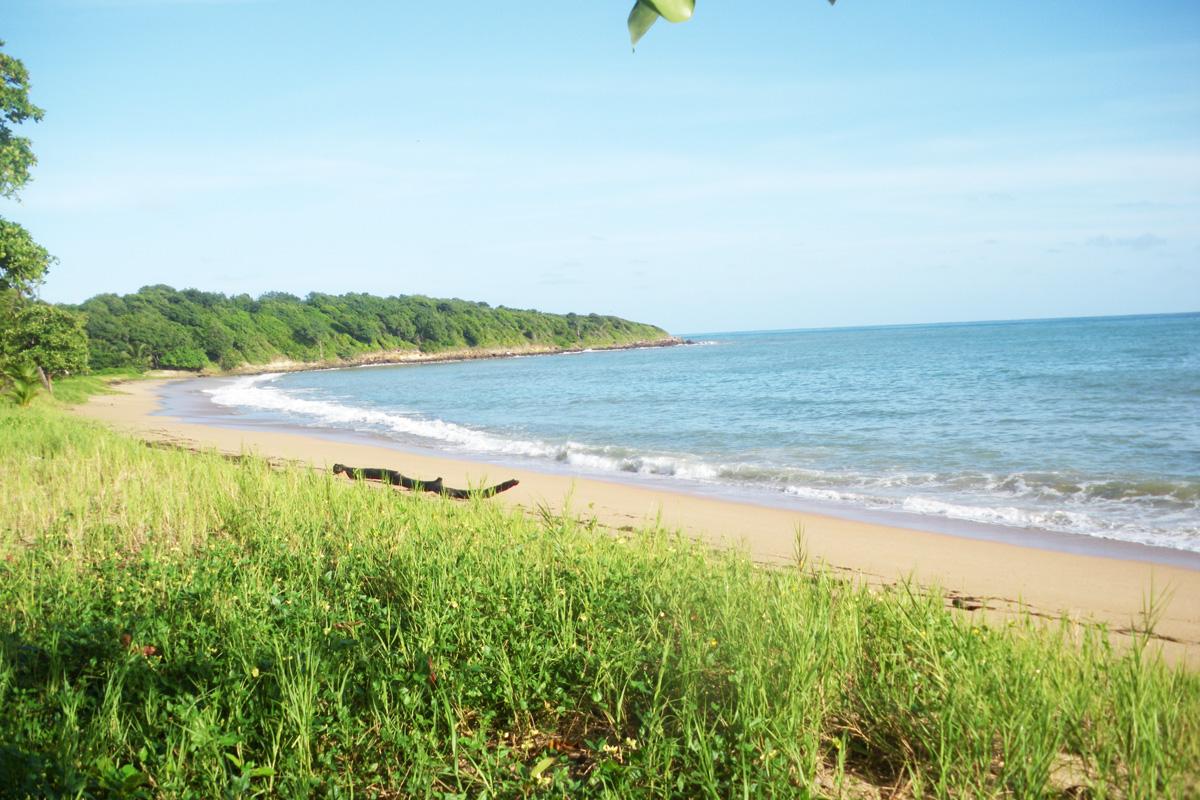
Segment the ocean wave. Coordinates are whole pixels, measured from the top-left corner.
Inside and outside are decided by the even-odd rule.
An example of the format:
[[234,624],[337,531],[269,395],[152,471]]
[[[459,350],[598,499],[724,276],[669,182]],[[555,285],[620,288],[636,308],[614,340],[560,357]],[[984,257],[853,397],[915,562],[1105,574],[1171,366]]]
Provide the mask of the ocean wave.
[[829,489],[790,485],[785,487],[784,492],[788,495],[804,499],[825,501],[859,503],[865,500],[863,495]]
[[[1123,503],[1149,505],[1162,509],[1200,512],[1200,482],[1184,480],[1151,480],[1091,477],[1043,472],[1020,472],[997,474],[976,472],[954,473],[910,473],[872,474],[788,470],[783,470],[789,480],[799,483],[866,490],[930,490],[947,491],[957,494],[979,494],[1011,499],[1053,503]],[[802,480],[794,480],[800,475],[804,476]]]
[[962,489],[974,489],[1012,498],[1025,498],[1050,502],[1103,502],[1152,504],[1164,508],[1173,506],[1181,510],[1200,510],[1200,483],[1194,481],[1161,479],[1153,480],[1106,477],[1088,477],[1058,473],[1036,472],[1017,472],[1005,475],[969,474],[947,478],[946,483]]
[[879,511],[894,511],[1009,527],[1069,533],[1200,552],[1200,484],[1183,480],[1069,479],[1058,473],[969,474],[961,475],[908,474],[872,475],[809,472],[807,479],[787,484],[783,492],[798,499]]
[[919,494],[893,496],[806,486],[788,485],[785,494],[804,500],[846,505],[878,511],[895,511],[1007,527],[1068,533],[1200,552],[1200,526],[1194,513],[1157,514],[1144,502],[1119,508],[1106,504],[1078,505],[1058,504],[1054,506],[1032,505],[1021,507],[1002,503],[1003,496],[979,494],[973,496],[943,492],[942,496]]
[[256,409],[304,419],[314,425],[365,431],[378,431],[426,440],[436,445],[450,445],[478,453],[548,459],[589,470],[673,477],[697,480],[715,480],[720,475],[717,468],[697,460],[670,456],[632,453],[620,448],[594,448],[570,441],[561,444],[500,436],[443,420],[340,403],[332,400],[298,397],[295,390],[285,392],[269,384],[281,375],[273,373],[246,377],[206,391],[214,403],[226,407]]
[[541,442],[504,438],[446,421],[340,403],[332,400],[298,397],[266,384],[278,378],[278,373],[245,377],[222,386],[207,390],[215,404],[227,407],[245,408],[276,412],[289,416],[305,418],[312,424],[357,430],[383,431],[442,443],[446,443],[484,452],[541,457],[556,457],[559,449]]
[[1039,528],[1051,530],[1083,531],[1103,527],[1100,521],[1084,513],[1058,509],[1041,510],[1025,509],[1008,506],[982,506],[958,504],[927,497],[908,497],[901,502],[901,509],[907,512],[1023,528]]
[[556,460],[574,466],[597,471],[619,472],[655,476],[663,476],[702,481],[712,481],[719,477],[719,469],[701,461],[677,457],[630,454],[611,454],[608,448],[591,448],[573,443],[569,443],[560,450]]

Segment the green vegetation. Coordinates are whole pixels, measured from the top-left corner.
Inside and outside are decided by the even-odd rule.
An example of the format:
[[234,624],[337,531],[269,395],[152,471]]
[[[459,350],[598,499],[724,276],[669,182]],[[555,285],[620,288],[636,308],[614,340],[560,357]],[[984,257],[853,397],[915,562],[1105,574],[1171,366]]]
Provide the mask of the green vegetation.
[[[31,169],[36,163],[30,140],[15,134],[12,126],[43,119],[44,111],[29,100],[29,78],[27,70],[21,61],[0,51],[0,197],[12,198],[29,179]],[[4,41],[0,39],[0,48],[4,47]]]
[[[990,626],[910,587],[874,593],[818,571],[756,568],[742,553],[714,553],[659,529],[613,535],[568,517],[529,518],[484,501],[463,503],[378,489],[298,468],[274,470],[261,460],[156,449],[68,415],[45,397],[28,409],[0,406],[0,643],[0,795],[125,797],[318,796],[409,797],[854,796],[869,783],[937,797],[1184,797],[1200,792],[1200,676],[1161,664],[1143,637],[1128,649],[1111,649],[1102,630],[1021,621]],[[100,384],[70,380],[58,392],[76,397]]]
[[435,352],[464,348],[597,347],[665,339],[668,334],[660,328],[609,316],[541,313],[457,300],[439,300],[420,296],[380,297],[364,294],[331,295],[310,293],[304,300],[284,293],[267,293],[258,299],[152,285],[132,295],[98,295],[80,306],[87,316],[91,368],[144,367],[200,370],[215,365],[225,369],[283,359],[305,362],[330,362],[383,351],[412,350]]
[[31,303],[25,305],[13,315],[10,327],[0,339],[0,364],[23,364],[41,368],[48,382],[59,376],[85,372],[88,366],[88,343],[83,316],[64,308],[43,303]]
[[40,385],[40,377],[36,368],[30,364],[24,364],[17,366],[13,366],[7,371],[2,376],[6,385],[6,394],[11,401],[20,407],[29,406],[37,396]]
[[[37,244],[27,230],[20,225],[0,217],[0,292],[6,293],[11,292],[28,297],[41,282],[53,259],[45,248]],[[0,182],[0,193],[6,188]]]
[[[28,404],[38,392],[38,383],[44,381],[49,389],[55,376],[83,371],[87,369],[87,347],[82,317],[67,310],[36,301],[33,296],[54,259],[21,225],[0,217],[0,388],[21,404]],[[30,178],[30,170],[36,163],[30,140],[15,133],[13,127],[41,119],[44,112],[29,100],[29,74],[21,61],[0,51],[0,197],[15,198]]]
[[[0,198],[17,198],[19,190],[30,180],[30,172],[36,161],[29,138],[15,134],[14,126],[40,121],[45,113],[29,100],[29,74],[21,61],[0,50]],[[8,310],[13,303],[12,295],[28,298],[40,283],[53,259],[46,250],[36,243],[25,228],[0,216],[0,301],[4,301],[2,311]],[[5,45],[0,39],[0,49]]]

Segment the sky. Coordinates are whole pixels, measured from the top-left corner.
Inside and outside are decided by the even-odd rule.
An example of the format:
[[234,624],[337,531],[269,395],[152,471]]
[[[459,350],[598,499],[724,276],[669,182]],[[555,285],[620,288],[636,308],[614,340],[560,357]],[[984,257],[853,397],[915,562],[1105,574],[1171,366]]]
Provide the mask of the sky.
[[1200,310],[1200,3],[1190,0],[1137,3],[1108,1],[840,0],[699,1],[693,20],[675,26],[660,20],[633,53],[624,26],[630,0],[500,3],[299,2],[295,0],[3,0],[0,17],[4,51],[24,61],[45,120],[24,128],[40,161],[18,204],[0,199],[0,214],[24,224],[58,259],[40,293],[49,302],[70,302],[158,283],[226,292],[425,294],[554,311],[611,313],[687,332],[1190,311]]

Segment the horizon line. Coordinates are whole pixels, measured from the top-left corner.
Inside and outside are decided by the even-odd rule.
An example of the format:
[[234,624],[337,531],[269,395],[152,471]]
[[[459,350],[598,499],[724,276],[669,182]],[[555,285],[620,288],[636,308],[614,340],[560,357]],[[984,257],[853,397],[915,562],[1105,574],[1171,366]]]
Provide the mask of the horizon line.
[[1001,319],[967,320],[953,320],[929,322],[838,325],[803,328],[778,328],[738,330],[683,332],[674,335],[682,337],[741,334],[790,333],[809,332],[863,330],[870,329],[903,328],[967,325],[990,325],[1097,320],[1111,320],[1162,317],[1176,317],[1200,315],[1200,309],[1191,311],[1173,312],[1156,312],[1125,314],[1112,314]]

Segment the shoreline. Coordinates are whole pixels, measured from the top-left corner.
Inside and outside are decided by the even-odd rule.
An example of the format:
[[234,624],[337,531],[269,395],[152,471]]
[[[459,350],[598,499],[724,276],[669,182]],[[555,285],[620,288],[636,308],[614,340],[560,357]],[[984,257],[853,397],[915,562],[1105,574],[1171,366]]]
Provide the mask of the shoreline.
[[1200,667],[1200,570],[1111,555],[1084,554],[810,512],[586,477],[540,472],[533,469],[406,451],[373,443],[346,442],[306,432],[264,430],[195,423],[159,415],[161,388],[170,378],[118,384],[118,394],[96,396],[75,411],[151,441],[232,453],[251,452],[327,470],[335,461],[358,466],[384,466],[419,476],[442,476],[448,485],[464,486],[516,477],[521,485],[493,500],[533,513],[542,507],[584,516],[617,533],[656,523],[719,547],[740,547],[764,565],[795,563],[796,531],[802,527],[808,560],[874,586],[911,579],[919,585],[942,587],[952,605],[1001,618],[1022,608],[1044,618],[1065,617],[1104,623],[1120,636],[1134,632],[1149,596],[1159,597],[1164,609],[1155,633],[1170,660]]
[[192,424],[254,432],[293,433],[337,444],[375,446],[416,457],[445,458],[477,465],[481,469],[516,469],[579,480],[593,480],[640,489],[778,509],[794,513],[814,515],[963,538],[1012,544],[1030,548],[1171,566],[1200,571],[1200,552],[1122,539],[899,510],[850,506],[793,495],[760,487],[705,483],[687,478],[601,470],[576,465],[562,466],[555,462],[512,453],[496,454],[448,451],[400,442],[374,432],[345,428],[310,426],[282,420],[244,420],[236,410],[215,404],[204,393],[201,383],[234,379],[234,375],[173,380],[159,389],[159,407],[152,416]]
[[289,360],[277,360],[266,364],[244,365],[228,370],[210,372],[182,373],[196,378],[207,377],[235,377],[290,372],[314,371],[372,366],[451,363],[542,355],[554,355],[598,351],[613,351],[682,346],[689,344],[690,340],[673,335],[662,339],[642,340],[623,344],[603,345],[591,347],[564,347],[545,345],[532,345],[525,347],[465,348],[429,353],[418,350],[388,350],[362,354],[346,359],[335,359],[313,362],[301,362]]

